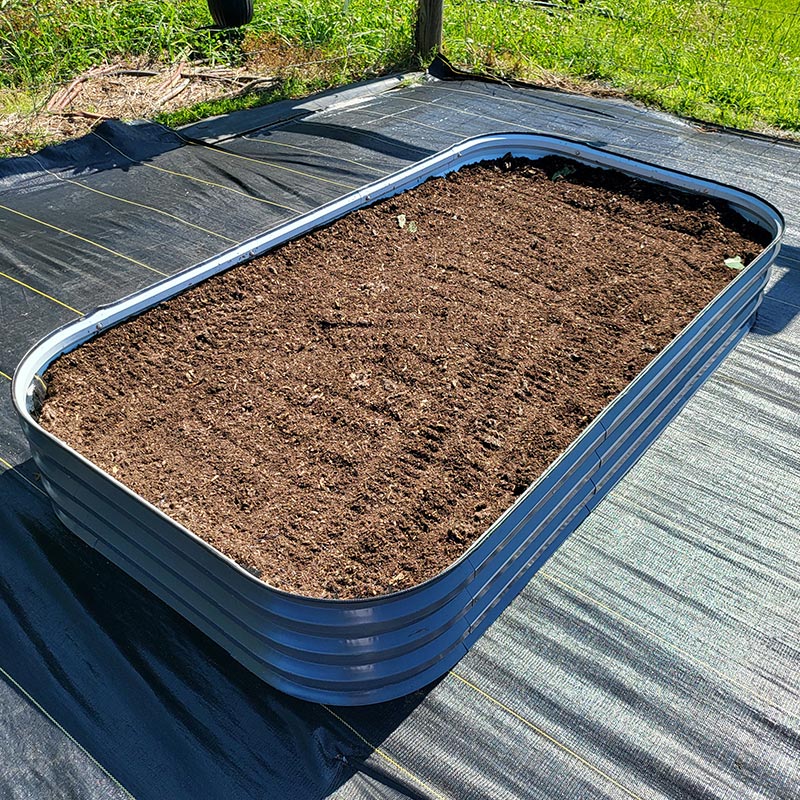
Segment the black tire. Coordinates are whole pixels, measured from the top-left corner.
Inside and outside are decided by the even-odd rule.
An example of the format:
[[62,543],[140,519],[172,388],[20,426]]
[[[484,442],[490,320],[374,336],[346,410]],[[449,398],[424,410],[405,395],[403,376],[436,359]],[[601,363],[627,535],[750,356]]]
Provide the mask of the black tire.
[[253,16],[253,0],[207,0],[210,13],[216,25],[222,28],[233,28],[242,26],[250,22]]

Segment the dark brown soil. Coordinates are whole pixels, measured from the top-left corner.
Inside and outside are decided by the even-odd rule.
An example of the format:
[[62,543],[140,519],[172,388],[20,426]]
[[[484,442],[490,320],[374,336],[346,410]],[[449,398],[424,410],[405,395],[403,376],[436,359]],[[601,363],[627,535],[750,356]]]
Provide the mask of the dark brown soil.
[[45,376],[50,390],[40,419],[47,428],[165,512],[273,586],[307,595],[350,598],[395,591],[430,578],[458,557],[612,399],[735,274],[722,260],[739,255],[747,264],[767,241],[765,234],[717,204],[600,171],[551,160],[473,166],[356,213],[244,266],[238,267],[105,334],[56,362]]

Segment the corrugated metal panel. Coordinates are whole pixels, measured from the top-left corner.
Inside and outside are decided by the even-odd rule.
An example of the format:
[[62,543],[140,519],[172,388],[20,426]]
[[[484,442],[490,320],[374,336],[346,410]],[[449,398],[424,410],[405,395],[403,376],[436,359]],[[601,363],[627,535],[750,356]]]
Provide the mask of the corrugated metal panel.
[[[13,390],[15,406],[56,511],[65,525],[177,610],[267,682],[291,694],[314,701],[353,705],[387,700],[420,688],[452,667],[548,557],[631,466],[751,324],[784,228],[780,214],[766,202],[739,190],[653,166],[554,137],[512,134],[480,137],[465,142],[297,219],[267,234],[60,329],[31,350],[15,372]],[[509,154],[535,159],[553,153],[687,190],[722,198],[774,236],[771,245],[715,298],[677,338],[593,422],[536,483],[455,563],[431,580],[411,589],[377,598],[347,601],[307,598],[282,592],[264,584],[42,429],[31,416],[39,376],[54,358],[87,340],[98,331],[131,317],[209,276],[379,198],[388,196],[468,163]]]

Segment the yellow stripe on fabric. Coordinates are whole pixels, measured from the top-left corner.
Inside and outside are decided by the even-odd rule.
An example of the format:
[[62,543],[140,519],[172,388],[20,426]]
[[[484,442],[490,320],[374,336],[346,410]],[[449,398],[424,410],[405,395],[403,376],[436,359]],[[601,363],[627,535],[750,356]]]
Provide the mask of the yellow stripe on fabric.
[[[393,147],[403,149],[415,154],[415,160],[418,161],[421,157],[420,152],[420,148],[411,144],[403,143],[399,141],[393,141]],[[380,143],[385,143],[385,137],[379,134],[370,132],[362,128],[355,129],[360,137],[374,140]],[[456,137],[455,141],[463,141],[463,137]],[[360,108],[359,111],[368,111]],[[388,116],[379,114],[378,116]],[[376,113],[371,111],[367,113]]]
[[487,115],[482,113],[468,111],[457,107],[453,107],[438,103],[429,103],[422,104],[430,105],[447,110],[456,112],[467,116],[474,117],[495,122],[502,124],[524,129],[528,131],[541,133],[543,129],[522,124],[517,121],[512,121]]
[[302,213],[302,211],[264,198],[260,198],[247,192],[180,172],[175,171],[137,160],[129,156],[117,147],[102,137],[94,131],[90,132],[115,151],[132,163],[177,177],[217,188],[234,193],[247,198],[251,200],[298,214]]
[[[448,93],[463,94],[474,96],[484,100],[489,99],[497,103],[507,103],[520,105],[540,113],[543,107],[547,108],[548,104],[544,101],[538,99],[530,100],[505,96],[502,97],[492,96],[476,91],[464,89],[460,89],[448,86],[447,89]],[[586,110],[580,109],[574,110],[566,106],[564,102],[559,102],[559,107],[558,112],[560,115],[576,117],[581,119],[585,119],[587,115]],[[412,102],[425,102],[429,103],[432,101],[423,101],[415,99],[403,97],[402,99]],[[631,121],[633,126],[643,130],[647,129]],[[513,86],[508,88],[513,90]],[[616,122],[618,118],[613,118]]]
[[21,286],[73,312],[79,316],[83,316],[83,312],[34,287],[5,273],[0,270],[0,276]]
[[161,276],[168,277],[168,274],[154,268],[146,264],[80,235],[72,232],[9,207],[0,204],[0,209],[15,214],[28,220],[52,229],[58,232],[77,239],[85,243],[125,260],[135,264]]
[[49,497],[43,489],[20,472],[14,468],[14,466],[4,458],[0,457],[0,464],[4,465],[9,470],[18,478],[26,483],[35,490],[44,496]]
[[[516,129],[523,129],[528,132],[537,133],[543,133],[543,129],[523,124],[517,121],[504,120],[500,118],[492,117],[487,114],[468,111],[467,110],[449,106],[439,102],[416,100],[408,100],[421,106],[428,106],[456,112],[464,115],[500,123],[504,125],[511,126]],[[398,116],[416,109],[402,109],[392,114],[380,114],[380,112],[370,111],[361,108],[360,111],[379,116],[382,118],[389,118]],[[444,132],[456,137],[456,133],[450,129],[440,128],[412,120],[415,126],[430,128],[434,130]]]
[[578,761],[584,766],[616,787],[634,800],[645,800],[641,796],[633,792],[600,768],[590,762],[571,748],[546,732],[516,711],[475,684],[454,671],[449,671],[451,675],[480,695],[509,714],[552,744]]
[[269,139],[263,139],[246,136],[243,136],[242,139],[269,146],[282,147],[316,155],[351,164],[361,169],[381,175],[387,174],[384,171],[367,165],[355,160],[313,149],[276,141]]
[[124,793],[126,797],[135,800],[134,796],[73,737],[49,712],[6,671],[0,666],[0,672],[6,679],[10,683],[41,713],[62,733],[77,747],[78,747],[99,770],[111,780],[114,785]]
[[[407,102],[425,106],[437,107],[474,117],[488,120],[538,133],[550,133],[544,129],[527,126],[516,121],[492,117],[483,113],[468,111],[458,107],[454,107],[435,101],[416,99],[404,96],[400,99]],[[504,103],[518,104],[528,107],[535,113],[541,113],[542,109],[549,107],[545,104],[535,101],[528,101],[516,98],[489,96],[483,93],[462,89],[457,89],[447,86],[448,93],[459,93],[473,95],[486,100],[494,101],[493,105]],[[604,115],[603,121],[615,123],[615,130],[623,127],[626,131],[637,130],[652,134],[652,127],[640,124],[632,119],[623,119]],[[584,109],[572,110],[561,105],[558,110],[559,115],[576,117],[583,122],[588,118],[596,120],[596,116]]]
[[397,761],[381,748],[374,745],[345,720],[326,705],[321,705],[325,710],[349,730],[361,741],[365,744],[374,752],[401,772],[410,778],[418,785],[425,789],[431,796],[441,800],[448,800],[447,797],[436,790],[427,783]]
[[[440,127],[413,120],[415,126],[447,134],[453,137],[455,143],[456,142],[461,141],[457,135],[452,129]],[[388,115],[366,109],[360,109],[360,112],[373,116],[377,119],[386,119],[400,116],[398,115],[410,109],[405,109],[394,114]]]
[[342,187],[351,190],[358,188],[358,186],[315,175],[311,173],[277,164],[273,162],[232,152],[219,147],[212,147],[208,145],[195,145],[216,153],[221,153],[231,157],[269,166],[276,169],[285,171],[311,179]]
[[128,204],[159,214],[176,221],[181,224],[233,244],[239,244],[238,240],[219,233],[197,224],[193,223],[167,211],[108,193],[102,191],[75,180],[62,178],[61,179],[90,191],[120,202]]
[[769,698],[757,692],[706,662],[693,656],[690,652],[666,639],[658,634],[623,615],[604,603],[549,573],[540,569],[539,574],[546,579],[564,588],[599,608],[603,609],[625,623],[630,625],[649,636],[693,663],[712,672],[718,677],[782,713],[787,713],[784,708]]
[[4,458],[0,457],[0,464],[4,465],[9,470],[17,477],[21,480],[25,482],[39,493],[47,497],[47,493],[40,487],[20,472],[14,468],[14,466]]
[[[471,95],[486,100],[490,100],[494,104],[506,103],[519,105],[530,109],[536,114],[551,106],[546,101],[536,98],[532,100],[516,97],[489,95],[482,92],[448,86],[447,90],[448,94],[462,94]],[[599,119],[603,121],[616,124],[612,131],[621,128],[626,131],[635,130],[649,134],[653,134],[652,117],[648,117],[648,111],[638,113],[639,118],[645,117],[645,123],[641,124],[632,118],[627,119],[603,112]],[[589,109],[574,107],[569,107],[565,102],[557,101],[558,107],[558,116],[574,117],[584,122],[588,119],[597,120],[598,113]],[[440,105],[435,102],[402,97],[401,99],[411,102],[433,105]],[[652,158],[652,150],[641,150]],[[771,163],[775,160],[761,156],[763,160]],[[517,124],[506,120],[496,120],[508,124]],[[450,109],[461,112],[459,108],[443,106]],[[538,129],[543,133],[552,133],[543,129]],[[514,87],[508,86],[509,89],[514,90]]]
[[74,185],[86,190],[119,202],[127,204],[165,216],[182,224],[233,244],[237,244],[238,240],[226,236],[186,220],[167,211],[97,189],[77,180],[63,177],[44,166],[36,156],[31,156],[43,170],[60,181]]

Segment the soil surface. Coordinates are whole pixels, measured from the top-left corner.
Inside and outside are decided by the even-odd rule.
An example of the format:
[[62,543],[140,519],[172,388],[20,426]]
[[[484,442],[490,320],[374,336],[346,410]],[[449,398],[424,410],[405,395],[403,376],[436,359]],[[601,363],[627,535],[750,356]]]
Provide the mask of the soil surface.
[[550,158],[535,163],[508,160],[472,166],[370,207],[217,277],[108,332],[57,361],[47,372],[48,395],[40,417],[43,425],[142,496],[268,583],[291,592],[330,598],[364,597],[399,590],[434,576],[461,554],[736,273],[723,260],[737,255],[747,264],[769,240],[767,235],[717,203]]

